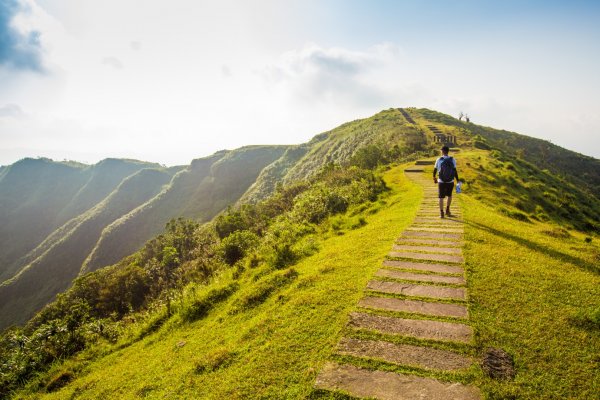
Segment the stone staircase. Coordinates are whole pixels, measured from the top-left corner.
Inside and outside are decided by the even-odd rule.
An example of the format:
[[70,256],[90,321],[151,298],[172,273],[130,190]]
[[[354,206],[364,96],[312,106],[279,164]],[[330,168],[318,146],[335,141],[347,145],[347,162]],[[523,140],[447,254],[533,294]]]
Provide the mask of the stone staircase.
[[[345,334],[338,344],[332,361],[328,362],[316,377],[315,389],[327,392],[339,392],[360,398],[407,400],[419,399],[424,400],[473,400],[482,398],[479,388],[456,381],[456,376],[466,376],[467,372],[476,361],[472,356],[473,330],[468,321],[469,315],[466,301],[468,296],[462,256],[463,226],[459,204],[453,202],[453,218],[440,219],[436,187],[420,168],[409,168],[404,171],[410,179],[424,186],[425,197],[412,225],[400,235],[382,266],[367,285],[366,294],[359,302],[357,311],[351,312]],[[418,161],[416,165],[432,165],[433,161]]]
[[398,109],[403,116],[406,120],[408,122],[411,124],[416,125],[415,121],[412,118],[405,109],[401,108]]

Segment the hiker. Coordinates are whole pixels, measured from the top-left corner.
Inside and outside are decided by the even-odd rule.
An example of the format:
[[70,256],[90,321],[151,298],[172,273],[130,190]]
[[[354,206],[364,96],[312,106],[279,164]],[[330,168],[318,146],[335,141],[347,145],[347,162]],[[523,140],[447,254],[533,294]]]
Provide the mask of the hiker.
[[[438,184],[440,215],[443,219],[445,215],[451,217],[450,207],[452,200],[452,194],[454,186],[454,179],[459,180],[458,173],[456,167],[456,160],[448,155],[449,151],[449,147],[445,145],[441,148],[442,156],[436,160],[433,172],[433,177],[434,183]],[[448,197],[446,208],[444,213],[444,197]],[[435,177],[439,170],[439,178]]]

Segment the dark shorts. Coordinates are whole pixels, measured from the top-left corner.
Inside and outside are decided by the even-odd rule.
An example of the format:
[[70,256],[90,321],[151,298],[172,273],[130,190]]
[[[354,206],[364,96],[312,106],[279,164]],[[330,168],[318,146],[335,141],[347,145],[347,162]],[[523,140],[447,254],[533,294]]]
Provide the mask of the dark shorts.
[[452,183],[438,183],[438,186],[439,198],[450,197],[452,197],[452,194],[454,186],[454,182],[450,182]]

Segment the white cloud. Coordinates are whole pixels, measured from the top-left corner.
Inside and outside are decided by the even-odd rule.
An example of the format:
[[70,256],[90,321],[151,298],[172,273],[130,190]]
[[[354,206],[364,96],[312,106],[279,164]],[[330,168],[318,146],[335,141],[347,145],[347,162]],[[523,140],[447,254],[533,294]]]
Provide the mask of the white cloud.
[[374,46],[366,51],[356,51],[339,47],[324,48],[314,44],[308,45],[300,49],[284,53],[276,63],[265,68],[260,72],[271,88],[285,92],[296,102],[307,105],[320,106],[327,104],[335,107],[368,108],[385,106],[394,97],[389,87],[385,87],[385,68],[401,62],[401,52],[397,46],[387,43]]
[[15,104],[7,104],[1,107],[0,108],[0,118],[8,117],[15,118],[21,118],[25,116],[25,114],[19,105]]
[[118,70],[123,69],[123,65],[122,61],[115,57],[104,57],[102,61],[102,64],[106,65]]

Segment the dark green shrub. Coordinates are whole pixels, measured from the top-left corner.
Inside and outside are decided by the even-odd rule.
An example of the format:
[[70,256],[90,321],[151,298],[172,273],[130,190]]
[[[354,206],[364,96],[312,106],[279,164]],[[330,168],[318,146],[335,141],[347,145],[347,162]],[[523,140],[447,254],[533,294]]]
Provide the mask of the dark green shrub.
[[223,239],[237,231],[244,230],[248,228],[247,222],[240,211],[232,211],[230,207],[226,212],[218,216],[215,221],[215,229],[220,239]]
[[350,164],[365,169],[374,169],[379,165],[387,162],[384,149],[377,145],[367,145],[367,146],[359,148],[350,159]]
[[249,250],[257,246],[259,239],[257,235],[249,231],[245,230],[246,231],[237,231],[224,238],[219,246],[219,250],[225,262],[230,265],[233,265],[245,256]]

